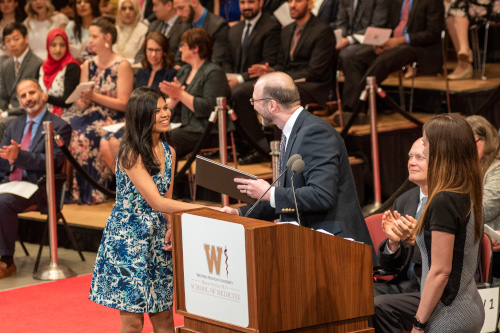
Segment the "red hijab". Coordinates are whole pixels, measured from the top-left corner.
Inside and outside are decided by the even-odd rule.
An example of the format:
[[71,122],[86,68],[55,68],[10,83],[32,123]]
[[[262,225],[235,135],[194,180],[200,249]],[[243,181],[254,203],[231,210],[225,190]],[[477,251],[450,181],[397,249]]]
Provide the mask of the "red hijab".
[[[44,61],[42,65],[42,69],[44,73],[43,77],[43,81],[46,89],[50,88],[57,74],[61,70],[66,66],[71,63],[75,63],[79,65],[77,61],[73,57],[69,51],[68,38],[64,30],[56,28],[50,31],[47,36],[47,40],[46,45],[48,53],[48,58]],[[62,37],[65,43],[66,47],[66,52],[62,59],[57,61],[53,59],[50,53],[49,48],[54,38],[59,35]]]

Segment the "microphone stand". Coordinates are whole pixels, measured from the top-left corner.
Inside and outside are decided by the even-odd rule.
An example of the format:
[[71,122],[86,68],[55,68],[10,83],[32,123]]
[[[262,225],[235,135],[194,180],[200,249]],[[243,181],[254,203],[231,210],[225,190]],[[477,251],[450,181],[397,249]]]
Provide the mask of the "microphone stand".
[[296,197],[295,191],[294,184],[293,180],[296,173],[294,172],[293,171],[291,178],[292,190],[294,198],[295,208],[297,213],[297,217],[299,226],[301,226],[300,218],[300,214],[298,208]]

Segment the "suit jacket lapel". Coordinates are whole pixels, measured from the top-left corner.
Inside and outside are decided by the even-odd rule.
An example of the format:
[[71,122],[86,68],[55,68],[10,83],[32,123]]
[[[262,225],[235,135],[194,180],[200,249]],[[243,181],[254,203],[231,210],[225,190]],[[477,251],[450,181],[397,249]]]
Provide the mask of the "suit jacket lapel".
[[407,29],[406,31],[408,32],[410,26],[413,22],[412,17],[413,19],[414,13],[417,9],[418,11],[417,7],[419,6],[420,2],[421,1],[415,0],[412,1],[412,6],[410,9],[410,10],[407,23]]
[[296,47],[294,51],[294,59],[296,59],[296,55],[304,43],[304,42],[307,38],[310,32],[313,31],[314,24],[315,23],[311,21],[315,18],[312,15],[308,22],[307,21],[303,29],[300,37],[297,43]]
[[[308,114],[307,110],[302,109],[295,122],[289,137],[287,141],[286,149],[284,159],[285,166],[290,156],[291,151],[296,139],[297,135],[298,132],[304,120]],[[284,185],[287,183],[287,179],[286,179],[282,182]],[[286,176],[292,171],[287,171],[285,175]]]
[[240,22],[234,27],[234,30],[238,33],[234,34],[240,38],[237,42],[236,45],[237,45],[236,50],[236,55],[235,53],[237,63],[236,70],[239,71],[239,69],[244,61],[243,59],[240,59],[242,50],[242,46],[243,34],[245,26],[245,22],[244,20]]
[[[26,124],[26,121],[27,115],[21,115],[23,116],[19,116],[20,121],[19,126],[20,124],[20,129],[19,129],[13,134],[13,138],[16,143],[21,144],[24,128]],[[22,124],[22,128],[21,126]]]

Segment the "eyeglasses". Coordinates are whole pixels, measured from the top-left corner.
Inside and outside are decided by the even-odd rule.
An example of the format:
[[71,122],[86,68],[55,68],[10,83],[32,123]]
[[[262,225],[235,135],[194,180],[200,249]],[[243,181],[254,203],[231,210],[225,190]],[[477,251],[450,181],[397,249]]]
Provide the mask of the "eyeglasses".
[[146,51],[146,52],[151,53],[160,53],[164,50],[160,49],[147,48]]
[[252,98],[249,100],[252,106],[253,106],[255,102],[266,100],[272,100],[272,98],[268,98],[256,99]]

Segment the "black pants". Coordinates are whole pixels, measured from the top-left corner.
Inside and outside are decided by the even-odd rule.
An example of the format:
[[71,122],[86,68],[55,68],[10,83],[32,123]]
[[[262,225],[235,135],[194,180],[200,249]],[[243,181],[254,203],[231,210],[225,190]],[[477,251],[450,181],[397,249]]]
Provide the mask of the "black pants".
[[176,152],[177,161],[193,151],[201,137],[202,133],[189,132],[184,130],[180,128],[175,128],[177,129],[172,130],[170,134],[170,139],[173,146]]

